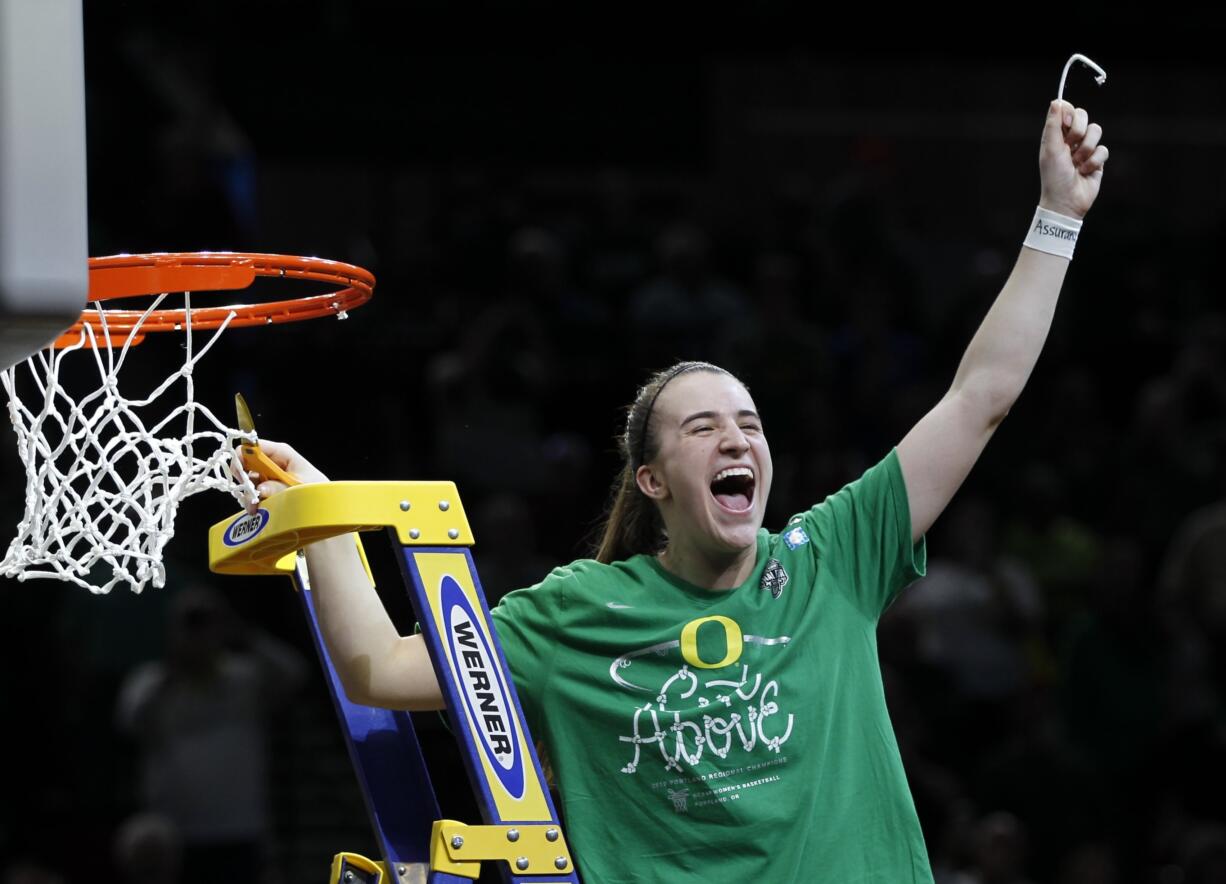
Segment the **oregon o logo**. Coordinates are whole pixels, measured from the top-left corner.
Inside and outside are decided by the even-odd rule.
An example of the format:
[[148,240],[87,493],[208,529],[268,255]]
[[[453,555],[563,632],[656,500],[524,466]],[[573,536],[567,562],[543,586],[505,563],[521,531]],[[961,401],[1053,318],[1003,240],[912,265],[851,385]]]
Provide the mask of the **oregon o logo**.
[[[683,659],[692,666],[702,669],[717,669],[733,664],[740,658],[743,646],[742,635],[739,625],[732,619],[718,615],[694,619],[686,624],[681,633],[680,646]],[[697,636],[700,626],[706,623],[718,623],[723,627],[726,640],[726,653],[723,659],[716,662],[706,662],[698,655]]]

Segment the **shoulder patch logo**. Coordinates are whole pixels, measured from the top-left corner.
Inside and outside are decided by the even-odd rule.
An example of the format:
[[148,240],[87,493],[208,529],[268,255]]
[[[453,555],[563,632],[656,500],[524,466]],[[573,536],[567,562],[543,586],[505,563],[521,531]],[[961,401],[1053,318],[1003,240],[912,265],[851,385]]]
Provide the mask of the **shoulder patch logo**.
[[778,599],[790,579],[786,571],[778,560],[772,558],[767,563],[761,579],[761,589],[770,591],[774,599]]
[[798,525],[788,529],[783,536],[784,542],[790,550],[794,550],[800,546],[809,543],[809,539],[803,528]]

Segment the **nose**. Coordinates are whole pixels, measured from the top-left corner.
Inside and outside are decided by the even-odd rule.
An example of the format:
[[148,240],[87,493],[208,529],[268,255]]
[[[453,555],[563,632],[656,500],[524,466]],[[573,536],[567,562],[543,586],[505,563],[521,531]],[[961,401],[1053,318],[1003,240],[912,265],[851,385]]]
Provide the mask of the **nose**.
[[744,454],[750,447],[749,441],[739,426],[734,423],[725,429],[721,439],[721,451],[735,455]]

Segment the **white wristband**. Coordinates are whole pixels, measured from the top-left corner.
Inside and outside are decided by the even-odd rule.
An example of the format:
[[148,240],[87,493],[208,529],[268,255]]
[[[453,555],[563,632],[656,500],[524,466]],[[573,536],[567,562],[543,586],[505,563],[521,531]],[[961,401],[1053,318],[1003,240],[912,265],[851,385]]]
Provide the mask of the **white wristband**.
[[1082,221],[1037,206],[1036,211],[1023,245],[1041,251],[1067,258],[1071,260],[1076,242],[1082,225]]

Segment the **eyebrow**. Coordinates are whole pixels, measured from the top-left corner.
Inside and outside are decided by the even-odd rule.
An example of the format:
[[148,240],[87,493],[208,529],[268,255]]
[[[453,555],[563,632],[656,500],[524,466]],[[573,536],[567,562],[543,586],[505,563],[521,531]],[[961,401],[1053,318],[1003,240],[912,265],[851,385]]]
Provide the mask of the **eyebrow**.
[[[681,426],[683,427],[690,422],[697,419],[714,419],[719,417],[719,413],[714,411],[702,411],[690,415],[681,422]],[[738,419],[747,418],[751,418],[760,421],[760,417],[754,410],[742,409],[736,415]]]

